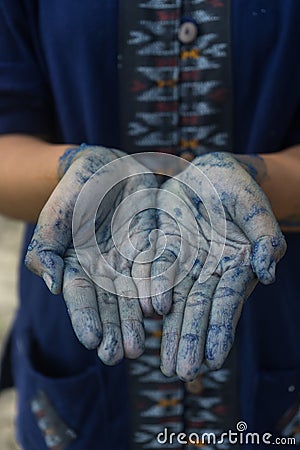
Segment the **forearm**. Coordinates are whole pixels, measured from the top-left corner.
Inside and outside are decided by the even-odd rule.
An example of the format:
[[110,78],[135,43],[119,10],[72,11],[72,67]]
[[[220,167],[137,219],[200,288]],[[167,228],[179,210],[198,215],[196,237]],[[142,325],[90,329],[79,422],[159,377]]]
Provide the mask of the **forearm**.
[[36,137],[23,135],[2,135],[0,139],[0,213],[19,219],[31,222],[36,221],[42,208],[58,182],[57,170],[60,157],[70,145],[58,145],[50,144]]
[[253,155],[236,155],[236,157],[250,172],[265,192],[271,204],[274,213],[280,224],[282,229],[287,232],[300,232],[300,198],[299,194],[300,190],[300,144],[277,153],[263,154],[257,156]]

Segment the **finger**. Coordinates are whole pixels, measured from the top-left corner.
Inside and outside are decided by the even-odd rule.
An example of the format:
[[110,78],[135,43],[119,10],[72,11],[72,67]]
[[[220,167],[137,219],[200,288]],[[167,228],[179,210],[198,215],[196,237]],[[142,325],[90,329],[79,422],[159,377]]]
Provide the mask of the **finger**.
[[[153,309],[151,300],[150,285],[151,265],[155,252],[155,239],[154,235],[156,227],[156,215],[155,210],[156,198],[155,179],[153,174],[144,174],[137,184],[136,177],[132,178],[127,182],[124,193],[125,198],[115,210],[112,225],[112,234],[115,246],[118,251],[118,257],[116,263],[116,270],[121,273],[126,273],[133,278],[135,284],[137,289],[141,307],[145,315],[149,315],[153,313]],[[128,274],[126,270],[131,267],[131,269]]]
[[102,337],[102,329],[99,315],[95,289],[93,284],[79,265],[66,260],[63,284],[63,294],[74,331],[80,342],[88,349],[94,349],[99,345]]
[[65,178],[61,181],[48,200],[41,213],[25,258],[25,263],[27,267],[36,274],[42,277],[50,291],[54,294],[61,292],[64,267],[63,256],[66,250],[70,245],[72,237],[72,213],[76,197],[75,193],[78,188],[68,173]]
[[248,297],[253,290],[257,282],[250,266],[241,266],[226,271],[222,276],[219,282],[213,297],[206,339],[205,356],[205,361],[208,367],[213,370],[219,369],[223,364],[233,344],[236,328],[241,312],[244,300]]
[[70,241],[70,237],[68,231],[61,232],[56,225],[46,220],[42,216],[39,220],[39,223],[35,230],[31,241],[28,247],[25,259],[25,264],[27,268],[39,276],[41,276],[48,288],[53,294],[57,294],[61,292],[64,267],[64,262],[62,257]]
[[200,368],[204,358],[205,342],[212,300],[215,289],[219,281],[218,275],[213,275],[202,283],[197,280],[194,284],[188,296],[185,307],[184,316],[178,350],[176,369],[177,374],[182,380],[189,381],[194,380],[200,372]]
[[173,291],[173,300],[170,312],[164,316],[163,325],[163,329],[161,347],[161,371],[167,376],[173,376],[176,372],[176,366],[178,346],[180,337],[185,306],[186,299],[193,284],[192,278],[187,277],[175,287]]
[[150,278],[151,274],[151,264],[149,263],[146,264],[140,263],[136,259],[132,266],[131,272],[132,278],[135,284],[138,294],[140,304],[144,317],[150,316],[153,314],[154,310],[152,305],[151,296]]
[[254,242],[253,247],[251,262],[252,268],[260,282],[264,284],[269,284],[275,281],[276,265],[279,261],[284,255],[286,250],[286,243],[284,238],[282,234],[278,232],[277,236],[263,236]]
[[114,281],[115,288],[118,296],[118,300],[119,314],[120,318],[124,352],[125,356],[131,359],[137,358],[139,356],[143,353],[145,346],[145,334],[143,324],[143,317],[138,298],[136,289],[133,280],[128,276],[125,281],[123,277],[117,277]]
[[157,197],[157,221],[159,233],[156,244],[156,252],[151,271],[151,290],[153,307],[158,314],[167,314],[171,308],[172,302],[172,290],[175,284],[184,279],[190,272],[198,255],[200,239],[199,229],[193,210],[188,206],[190,202],[181,186],[181,183],[174,179],[166,182]]
[[269,202],[266,196],[257,183],[254,182],[248,173],[243,174],[245,187],[240,189],[233,209],[235,212],[234,217],[237,223],[245,233],[251,242],[253,254],[252,259],[252,267],[259,280],[265,284],[272,283],[275,279],[275,273],[276,263],[284,256],[286,249],[286,243],[277,221],[273,213]]
[[121,327],[118,306],[117,297],[113,294],[114,290],[113,283],[111,280],[112,287],[110,292],[106,291],[99,287],[96,288],[98,304],[98,308],[102,325],[103,335],[102,340],[98,349],[98,355],[102,362],[108,365],[114,365],[121,361],[124,356]]
[[[155,257],[154,258],[151,269],[151,291],[152,303],[155,311],[161,315],[167,314],[170,310],[172,303],[172,289],[175,283],[174,283],[177,270],[177,259],[180,249],[181,241],[181,237],[178,231],[178,228],[173,218],[163,210],[157,212],[157,222],[159,230],[157,236]],[[164,204],[160,203],[160,208],[164,209]]]

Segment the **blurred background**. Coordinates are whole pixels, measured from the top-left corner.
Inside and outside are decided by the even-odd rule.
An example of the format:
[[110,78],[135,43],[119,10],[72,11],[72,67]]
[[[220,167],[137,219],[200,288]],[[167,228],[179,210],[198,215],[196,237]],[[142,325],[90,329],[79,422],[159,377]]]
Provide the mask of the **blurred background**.
[[[0,347],[2,352],[6,334],[11,324],[17,304],[17,275],[20,251],[23,229],[23,224],[19,221],[8,219],[0,215]],[[15,397],[15,392],[12,388],[3,392],[0,396],[0,450],[19,450],[14,438]]]

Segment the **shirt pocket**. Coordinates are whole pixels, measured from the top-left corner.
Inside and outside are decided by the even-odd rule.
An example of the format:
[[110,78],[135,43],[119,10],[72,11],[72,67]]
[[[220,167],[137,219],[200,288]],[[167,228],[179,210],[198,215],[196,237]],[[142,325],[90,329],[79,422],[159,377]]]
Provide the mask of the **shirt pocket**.
[[262,433],[268,432],[276,436],[295,437],[299,446],[300,440],[299,431],[297,437],[297,426],[299,429],[300,421],[300,369],[291,369],[289,370],[264,370],[259,372],[255,402],[254,415],[255,431]]
[[17,439],[25,450],[50,450],[55,448],[73,450],[81,450],[85,448],[91,450],[97,450],[111,448],[109,442],[109,431],[107,409],[107,401],[104,377],[100,369],[100,365],[90,366],[75,375],[58,378],[51,378],[37,371],[31,359],[31,343],[30,334],[23,333],[22,339],[16,339],[13,344],[12,358],[14,377],[18,393],[18,411],[16,423],[17,431]]

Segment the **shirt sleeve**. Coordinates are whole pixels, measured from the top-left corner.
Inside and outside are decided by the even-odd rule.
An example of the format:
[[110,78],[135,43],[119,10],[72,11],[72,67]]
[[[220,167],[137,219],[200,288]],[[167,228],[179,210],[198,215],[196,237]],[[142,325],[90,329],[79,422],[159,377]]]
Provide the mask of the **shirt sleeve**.
[[[51,137],[53,128],[53,119],[50,90],[41,63],[41,54],[39,55],[37,49],[39,44],[36,38],[38,34],[34,31],[34,21],[33,13],[23,1],[9,0],[0,0],[0,133],[23,133]],[[36,4],[32,0],[31,5]]]

